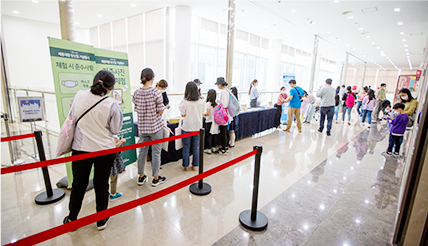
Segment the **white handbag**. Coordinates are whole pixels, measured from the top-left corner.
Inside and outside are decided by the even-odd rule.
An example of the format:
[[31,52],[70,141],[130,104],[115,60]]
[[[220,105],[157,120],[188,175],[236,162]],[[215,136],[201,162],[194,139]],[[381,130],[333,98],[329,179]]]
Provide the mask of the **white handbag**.
[[[182,119],[180,118],[178,127],[175,130],[175,136],[178,136],[182,134]],[[183,147],[182,140],[183,139],[176,139],[175,142],[175,149],[178,150],[182,148]]]

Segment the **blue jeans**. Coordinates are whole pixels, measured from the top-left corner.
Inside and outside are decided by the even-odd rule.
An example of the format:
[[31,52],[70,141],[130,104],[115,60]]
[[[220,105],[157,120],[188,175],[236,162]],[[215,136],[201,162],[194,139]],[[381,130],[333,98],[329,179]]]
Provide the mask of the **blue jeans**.
[[334,106],[329,106],[331,107],[321,107],[321,113],[320,126],[319,130],[322,131],[323,131],[325,122],[326,115],[327,117],[327,132],[330,132],[332,127],[332,123],[334,114]]
[[[153,177],[159,176],[160,165],[161,161],[161,156],[162,144],[164,143],[162,143],[158,144],[152,145],[152,158],[151,162],[152,168],[152,173]],[[148,146],[140,148],[140,151],[138,159],[138,174],[144,174],[145,165],[147,154],[149,147],[150,146]],[[158,132],[154,133],[140,133],[139,137],[140,137],[138,144],[139,143],[140,143],[163,138],[163,128],[161,128]]]
[[394,152],[399,153],[401,144],[402,144],[403,138],[403,136],[400,136],[392,135],[392,133],[390,133],[388,149],[387,150],[388,152],[392,152],[394,145],[395,147],[395,148]]
[[314,110],[315,112],[315,107],[314,103],[312,103],[308,105],[307,113],[306,114],[305,121],[310,123],[312,118],[313,118]]
[[360,110],[362,106],[362,101],[358,101],[357,108],[356,109],[358,113],[359,116],[362,116],[362,110]]
[[342,117],[343,119],[341,120],[345,121],[345,116],[347,110],[348,112],[348,121],[351,121],[351,115],[352,107],[343,106],[343,117]]
[[368,118],[368,123],[371,124],[372,116],[371,118],[372,112],[372,110],[367,110],[366,108],[364,111],[363,109],[362,116],[362,123],[364,123],[366,118],[367,116]]
[[338,121],[338,117],[340,109],[340,106],[335,106],[334,108],[334,112],[335,120]]
[[[182,139],[183,145],[183,159],[182,166],[184,167],[188,167],[189,165],[190,148],[192,147],[193,155],[193,159],[192,166],[196,166],[195,167],[199,165],[199,146],[200,142],[199,135],[194,136],[185,138]],[[182,129],[182,134],[188,133],[190,133],[183,130]]]

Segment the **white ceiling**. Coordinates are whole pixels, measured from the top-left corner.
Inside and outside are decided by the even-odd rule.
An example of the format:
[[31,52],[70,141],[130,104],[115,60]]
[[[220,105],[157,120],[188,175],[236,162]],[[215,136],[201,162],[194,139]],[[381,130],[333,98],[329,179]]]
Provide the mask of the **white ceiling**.
[[[345,60],[345,50],[367,62],[368,67],[379,68],[375,63],[387,69],[395,69],[387,57],[400,69],[408,70],[409,66],[404,45],[406,43],[413,69],[417,69],[422,61],[424,50],[427,46],[428,28],[428,1],[352,1],[340,0],[337,4],[333,0],[325,1],[303,1],[237,0],[236,5],[236,28],[244,30],[271,39],[282,39],[285,44],[307,51],[312,52],[315,33],[321,37],[319,53],[326,58],[341,62]],[[79,23],[78,27],[87,28],[167,6],[187,5],[192,7],[193,13],[202,17],[226,24],[228,0],[158,1],[147,1],[143,0],[127,1],[88,1],[74,0],[75,21]],[[58,1],[49,1],[39,0],[39,3],[34,3],[30,0],[22,1],[17,0],[11,1],[1,0],[1,14],[8,15],[52,23],[59,23]],[[361,10],[376,7],[377,12],[365,13]],[[364,64],[359,60],[352,57],[350,64]],[[347,11],[353,11],[351,15],[341,15]],[[393,10],[398,7],[402,10],[398,12]],[[386,56],[380,55],[382,50]],[[14,15],[13,11],[20,11]],[[100,13],[104,17],[97,17]],[[317,24],[310,24],[311,20]],[[401,21],[404,25],[397,25]],[[131,4],[137,5],[132,8]],[[353,19],[348,18],[353,15]],[[404,35],[399,34],[404,31]],[[401,41],[406,38],[406,42]]]

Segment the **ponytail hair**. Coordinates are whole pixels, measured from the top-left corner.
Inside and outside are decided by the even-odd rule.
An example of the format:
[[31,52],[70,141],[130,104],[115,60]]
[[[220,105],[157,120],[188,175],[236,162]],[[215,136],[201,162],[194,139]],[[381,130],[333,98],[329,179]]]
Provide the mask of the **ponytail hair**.
[[145,83],[152,80],[153,79],[155,75],[152,69],[150,68],[146,68],[142,70],[140,78],[141,80],[141,82],[144,86],[145,84]]
[[91,87],[91,93],[95,95],[104,96],[106,95],[108,90],[112,90],[114,87],[116,81],[114,75],[110,72],[106,70],[100,70],[95,76],[93,81],[93,85]]
[[251,82],[250,87],[248,94],[250,95],[253,85],[258,82],[257,79],[255,79]]
[[157,86],[163,88],[167,88],[168,86],[168,84],[166,80],[162,79],[157,83],[156,87]]

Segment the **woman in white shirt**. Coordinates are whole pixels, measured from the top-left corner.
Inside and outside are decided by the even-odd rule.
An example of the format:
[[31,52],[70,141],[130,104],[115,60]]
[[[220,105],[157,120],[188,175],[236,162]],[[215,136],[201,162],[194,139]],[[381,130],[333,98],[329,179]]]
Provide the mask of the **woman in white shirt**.
[[[228,112],[227,114],[229,119],[228,124],[220,125],[220,129],[221,145],[220,153],[221,153],[225,155],[228,153],[228,148],[227,146],[229,142],[229,134],[228,125],[232,122],[233,118]],[[218,79],[217,77],[217,82],[215,83],[219,88],[221,93],[220,96],[220,102],[227,111],[231,94],[230,92],[227,88],[227,82],[225,81],[223,77],[219,77]]]
[[[199,131],[203,127],[202,122],[203,115],[206,109],[206,104],[199,96],[197,85],[193,82],[188,82],[186,86],[184,99],[179,103],[179,109],[183,118],[182,133],[183,134],[190,132]],[[189,163],[190,149],[192,146],[193,153],[192,170],[196,171],[199,164],[199,141],[200,143],[199,135],[194,136],[181,139],[183,144],[183,165],[184,171],[189,171]]]
[[255,78],[250,85],[249,93],[250,97],[250,107],[255,107],[259,106],[257,102],[258,99],[260,95],[257,88],[258,82]]

